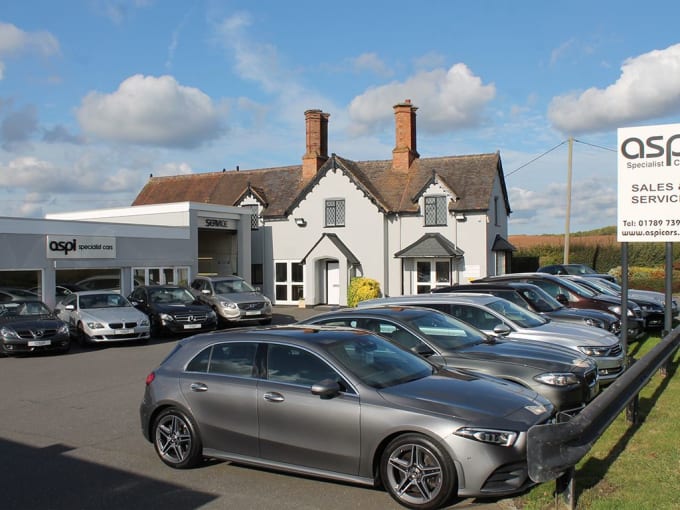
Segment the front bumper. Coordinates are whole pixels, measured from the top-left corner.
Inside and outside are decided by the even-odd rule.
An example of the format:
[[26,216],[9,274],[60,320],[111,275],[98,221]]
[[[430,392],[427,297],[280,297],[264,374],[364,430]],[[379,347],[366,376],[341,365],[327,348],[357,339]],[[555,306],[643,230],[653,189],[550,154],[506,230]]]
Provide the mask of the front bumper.
[[48,338],[42,337],[43,338],[29,340],[23,339],[8,339],[4,338],[0,339],[0,350],[4,355],[25,354],[43,352],[64,351],[70,349],[70,337],[67,335],[61,335]]

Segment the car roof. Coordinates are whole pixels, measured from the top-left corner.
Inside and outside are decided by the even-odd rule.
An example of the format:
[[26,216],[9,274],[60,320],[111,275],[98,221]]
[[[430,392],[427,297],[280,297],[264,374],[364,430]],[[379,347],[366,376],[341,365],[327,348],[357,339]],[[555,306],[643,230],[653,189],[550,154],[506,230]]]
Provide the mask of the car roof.
[[422,294],[389,297],[387,298],[380,298],[375,300],[371,300],[366,304],[371,306],[374,301],[376,305],[383,304],[398,304],[402,302],[449,302],[454,301],[481,304],[497,301],[500,298],[482,292],[478,293],[468,292],[460,293],[456,294],[455,292],[444,293]]
[[221,281],[227,281],[244,280],[244,278],[234,275],[230,275],[232,276],[197,276],[193,279],[196,280],[200,280]]
[[121,295],[119,290],[117,289],[102,289],[100,290],[94,290],[80,291],[74,292],[70,295],[72,295],[82,296],[87,295],[114,294]]

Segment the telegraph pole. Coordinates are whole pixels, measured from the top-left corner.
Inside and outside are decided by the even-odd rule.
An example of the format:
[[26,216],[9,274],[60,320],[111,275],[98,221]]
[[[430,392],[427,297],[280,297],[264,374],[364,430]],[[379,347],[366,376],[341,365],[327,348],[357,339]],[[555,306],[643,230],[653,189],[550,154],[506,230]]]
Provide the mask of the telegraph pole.
[[570,135],[568,142],[568,161],[567,184],[566,207],[565,235],[564,238],[564,254],[563,258],[564,264],[569,264],[570,242],[570,217],[571,205],[572,183],[572,166],[573,144],[573,137]]

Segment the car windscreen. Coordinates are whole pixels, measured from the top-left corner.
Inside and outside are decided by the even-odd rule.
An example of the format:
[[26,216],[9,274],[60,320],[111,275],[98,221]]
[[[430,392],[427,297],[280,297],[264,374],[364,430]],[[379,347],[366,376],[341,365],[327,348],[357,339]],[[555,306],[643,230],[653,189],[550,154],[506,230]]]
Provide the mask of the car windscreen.
[[354,335],[350,338],[346,337],[326,345],[327,352],[341,365],[363,383],[374,388],[387,388],[426,377],[432,374],[434,369],[430,364],[416,355],[406,351],[373,334]]
[[194,302],[195,298],[191,292],[186,289],[181,287],[175,288],[164,288],[154,289],[150,291],[150,299],[153,303],[164,304],[188,304]]
[[589,297],[595,297],[598,293],[584,286],[578,284],[572,281],[565,278],[566,279],[560,279],[561,284],[565,287],[578,295]]
[[103,308],[118,307],[127,307],[132,305],[122,295],[115,293],[99,293],[97,294],[89,294],[80,296],[80,308],[83,309]]
[[564,307],[559,302],[540,288],[536,287],[535,289],[516,289],[528,303],[529,302],[534,309],[539,312],[550,312],[558,310]]
[[539,315],[518,306],[511,302],[504,299],[500,299],[494,301],[488,302],[486,306],[500,314],[508,320],[522,328],[534,328],[548,323],[548,321]]
[[39,301],[31,301],[29,302],[10,302],[0,305],[0,318],[11,318],[37,316],[48,316],[52,314],[45,304]]
[[216,281],[214,284],[215,292],[218,294],[228,294],[237,293],[254,292],[255,290],[249,283],[243,280],[226,280],[224,281]]
[[456,350],[467,346],[474,345],[485,342],[489,339],[486,334],[447,314],[430,311],[424,311],[403,320],[411,329],[418,331],[424,337],[430,341],[437,347],[443,350]]

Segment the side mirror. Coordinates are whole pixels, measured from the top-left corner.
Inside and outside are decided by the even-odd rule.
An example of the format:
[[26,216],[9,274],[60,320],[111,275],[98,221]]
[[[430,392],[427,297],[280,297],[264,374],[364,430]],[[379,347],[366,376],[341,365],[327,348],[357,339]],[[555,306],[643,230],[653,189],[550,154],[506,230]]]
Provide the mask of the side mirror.
[[569,305],[568,304],[568,299],[566,295],[560,293],[555,296],[556,300],[565,306]]
[[202,295],[204,295],[208,296],[212,294],[212,292],[208,289],[202,289],[201,292]]
[[66,310],[72,311],[75,310],[75,305],[71,304],[67,305],[63,308]]
[[506,324],[502,323],[501,323],[497,325],[493,328],[494,335],[495,334],[499,336],[507,336],[511,331],[511,330]]
[[325,379],[311,386],[311,393],[327,399],[337,396],[341,392],[342,388],[338,382],[331,379]]

